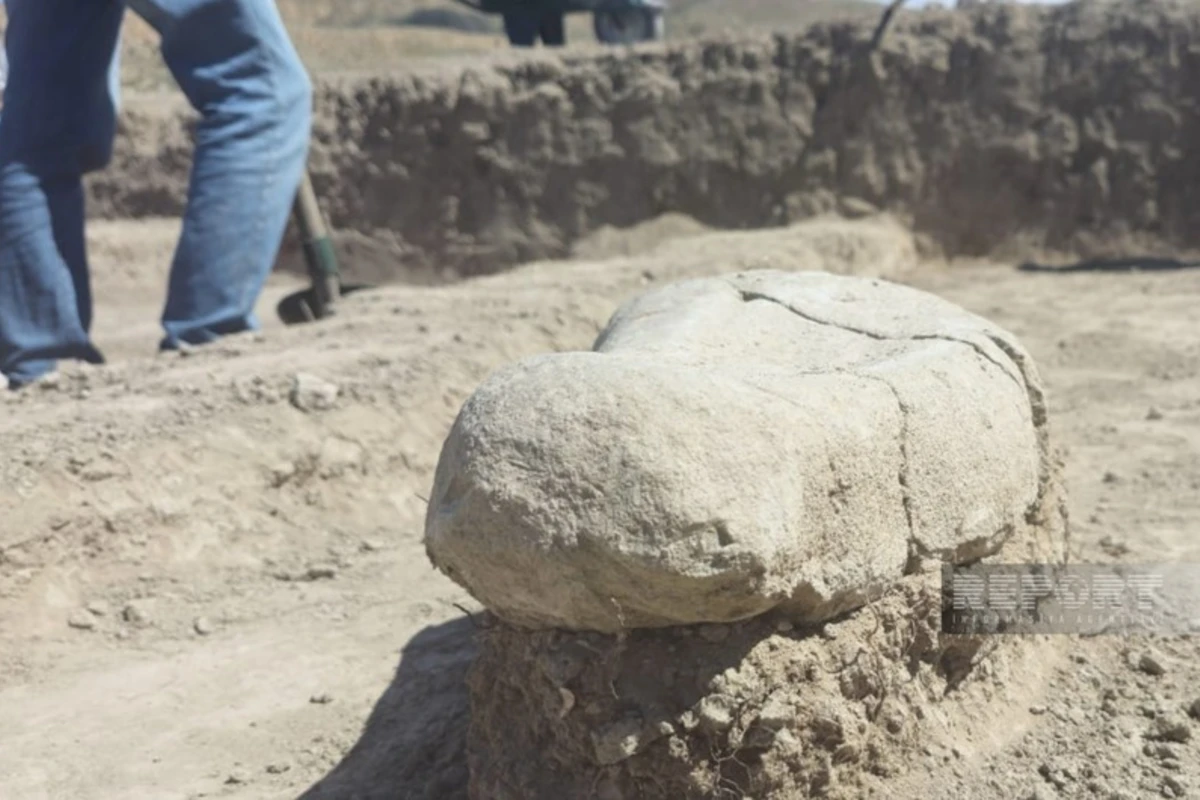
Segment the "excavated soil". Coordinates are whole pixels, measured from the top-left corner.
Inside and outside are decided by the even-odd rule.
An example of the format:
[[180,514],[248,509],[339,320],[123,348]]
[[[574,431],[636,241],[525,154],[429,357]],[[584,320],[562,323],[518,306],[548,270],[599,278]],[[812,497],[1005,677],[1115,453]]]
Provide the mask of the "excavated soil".
[[[587,347],[611,311],[634,291],[681,277],[757,267],[837,266],[834,258],[799,263],[795,231],[676,237],[639,258],[549,263],[446,287],[389,287],[349,297],[342,318],[296,329],[272,321],[270,303],[293,284],[282,275],[262,303],[266,329],[184,357],[153,357],[162,270],[173,222],[95,223],[99,306],[97,339],[114,360],[103,368],[67,369],[56,383],[4,398],[0,424],[0,643],[0,776],[6,797],[460,798],[467,796],[467,675],[484,637],[503,636],[462,592],[427,565],[421,540],[424,505],[439,447],[464,397],[492,370],[516,358],[547,350]],[[1137,563],[1200,562],[1194,531],[1200,519],[1200,348],[1194,335],[1200,272],[1030,274],[1005,264],[913,264],[903,279],[992,318],[1022,337],[1046,377],[1057,440],[1065,446],[1074,560]],[[1054,637],[970,690],[1000,702],[953,697],[987,724],[967,726],[968,711],[943,714],[930,702],[931,727],[902,752],[905,769],[881,784],[895,798],[1185,797],[1200,788],[1200,723],[1187,715],[1200,696],[1200,641],[1182,638]],[[842,226],[825,253],[856,253]],[[873,260],[841,257],[843,269],[869,271]],[[853,769],[837,785],[856,786]]]
[[[938,565],[917,568],[860,609],[819,625],[798,626],[781,614],[766,614],[744,622],[623,631],[615,635],[561,631],[529,631],[492,619],[479,638],[479,655],[468,676],[471,712],[467,745],[470,797],[521,800],[594,797],[610,800],[671,800],[677,798],[855,798],[887,795],[893,782],[914,775],[912,754],[939,741],[954,746],[991,737],[991,728],[1007,720],[1011,702],[1028,702],[1029,684],[1065,658],[1064,639],[995,635],[941,635],[942,588]],[[1042,493],[1018,530],[988,562],[1063,564],[1070,535],[1059,460],[1051,456]]]
[[[656,641],[514,636],[428,565],[420,537],[438,450],[462,401],[489,372],[523,355],[587,347],[615,307],[636,291],[680,278],[753,268],[821,268],[860,275],[887,271],[988,317],[1021,337],[1046,379],[1055,440],[1064,447],[1073,561],[1200,563],[1200,342],[1196,335],[1200,274],[1177,261],[1196,245],[1196,13],[1171,3],[913,14],[901,20],[872,61],[859,53],[869,29],[831,25],[800,34],[646,48],[629,55],[579,48],[563,57],[498,55],[371,77],[333,75],[322,81],[313,168],[354,272],[393,284],[348,297],[338,319],[292,329],[275,322],[272,304],[297,285],[290,248],[261,305],[265,329],[183,356],[155,356],[156,326],[188,161],[187,115],[166,95],[130,92],[114,168],[90,181],[95,278],[97,342],[111,359],[103,368],[66,367],[56,380],[0,398],[0,796],[17,800],[137,798],[467,798],[473,765],[478,797],[516,796],[520,776],[479,761],[528,741],[499,737],[517,702],[567,731],[546,752],[570,765],[601,745],[628,748],[628,732],[585,725],[590,703],[609,724],[623,698],[674,732],[646,744],[664,784],[711,797],[753,797],[760,788],[935,800],[1190,797],[1200,795],[1200,640],[1194,637],[1058,636],[990,643],[964,681],[928,645],[932,622],[913,612],[924,590],[911,586],[826,630],[704,629]],[[568,775],[580,798],[654,790],[635,758],[626,771]],[[723,723],[723,700],[705,705],[720,734],[680,736],[683,712],[715,694],[753,700],[758,716]],[[1146,268],[1056,272],[1017,269],[1020,260],[1068,254],[1125,258]],[[565,687],[547,654],[577,640],[599,651]],[[796,733],[765,738],[771,687],[785,690]],[[775,226],[833,208],[860,221],[819,218],[800,228],[712,234],[709,229]],[[659,713],[640,700],[669,670],[679,695]],[[900,225],[870,216],[875,206],[894,210]],[[863,651],[845,684],[834,674]],[[884,686],[897,707],[874,709]]]
[[[1200,213],[1192,188],[1200,184],[1200,159],[1193,146],[1200,121],[1197,51],[1200,11],[1181,2],[1081,3],[1049,8],[991,4],[971,13],[929,11],[900,17],[877,49],[870,51],[871,24],[823,24],[806,31],[646,46],[628,55],[584,45],[558,56],[502,53],[451,57],[401,72],[331,75],[320,81],[312,169],[335,226],[372,238],[388,263],[437,275],[490,273],[530,259],[567,256],[575,244],[603,225],[628,227],[674,211],[719,228],[772,227],[836,208],[852,213],[883,206],[914,226],[929,251],[954,256],[1014,257],[1049,250],[1094,255],[1132,246],[1174,252],[1200,246]],[[115,168],[92,182],[93,212],[104,217],[172,213],[181,206],[188,164],[188,115],[157,97],[129,104]]]

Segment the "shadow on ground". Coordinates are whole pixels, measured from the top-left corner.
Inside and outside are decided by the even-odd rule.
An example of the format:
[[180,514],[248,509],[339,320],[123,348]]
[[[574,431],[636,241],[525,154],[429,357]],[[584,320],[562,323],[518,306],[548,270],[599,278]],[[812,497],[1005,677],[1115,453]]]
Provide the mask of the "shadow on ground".
[[412,639],[403,651],[395,677],[374,708],[359,740],[342,761],[327,775],[300,796],[300,800],[466,800],[468,776],[465,749],[469,704],[465,678],[476,652],[474,623],[466,617],[427,628]]
[[1133,272],[1179,270],[1200,268],[1200,261],[1189,261],[1172,258],[1141,256],[1132,256],[1122,258],[1082,260],[1071,264],[1061,265],[1050,265],[1033,262],[1024,262],[1018,266],[1018,270],[1030,272],[1065,273],[1076,272]]

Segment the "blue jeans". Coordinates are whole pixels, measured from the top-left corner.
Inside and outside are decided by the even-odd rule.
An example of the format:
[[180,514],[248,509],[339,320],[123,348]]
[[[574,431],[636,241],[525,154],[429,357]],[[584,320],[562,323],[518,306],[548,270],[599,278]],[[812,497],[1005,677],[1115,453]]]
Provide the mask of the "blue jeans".
[[528,10],[523,9],[504,13],[503,19],[506,35],[511,45],[518,47],[533,47],[539,39],[548,47],[565,46],[565,15],[561,13],[544,12],[535,8]]
[[[160,33],[163,59],[192,105],[201,114],[181,236],[173,258],[164,312],[162,349],[207,343],[228,334],[257,328],[253,308],[273,264],[306,161],[311,122],[311,85],[272,0],[128,0],[129,6]],[[53,369],[57,359],[103,362],[89,336],[92,308],[84,234],[83,174],[105,167],[111,158],[116,121],[116,45],[125,4],[120,0],[9,0],[6,45],[10,71],[0,123],[0,370],[16,388]]]

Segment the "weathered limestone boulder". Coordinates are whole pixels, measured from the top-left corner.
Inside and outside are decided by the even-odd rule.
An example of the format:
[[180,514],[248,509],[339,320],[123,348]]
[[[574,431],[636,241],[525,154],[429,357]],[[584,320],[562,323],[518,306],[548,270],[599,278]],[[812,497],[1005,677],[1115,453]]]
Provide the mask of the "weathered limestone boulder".
[[1031,361],[1010,333],[935,296],[888,282],[810,272],[756,271],[674,284],[636,298],[617,311],[591,351],[555,354],[526,360],[492,375],[466,402],[443,448],[426,519],[426,546],[432,561],[502,618],[517,625],[602,631],[741,620],[774,609],[802,621],[819,621],[862,605],[923,564],[972,560],[996,552],[1038,504],[1050,477],[1043,392]]

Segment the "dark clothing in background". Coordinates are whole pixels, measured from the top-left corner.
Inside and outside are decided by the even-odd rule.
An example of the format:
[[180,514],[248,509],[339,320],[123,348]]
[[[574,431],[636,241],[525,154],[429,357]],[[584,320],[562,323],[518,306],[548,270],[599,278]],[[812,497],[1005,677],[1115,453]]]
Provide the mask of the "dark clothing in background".
[[561,13],[545,12],[538,10],[524,11],[508,12],[503,15],[505,31],[511,45],[519,47],[533,47],[539,39],[545,47],[565,46],[565,15]]

